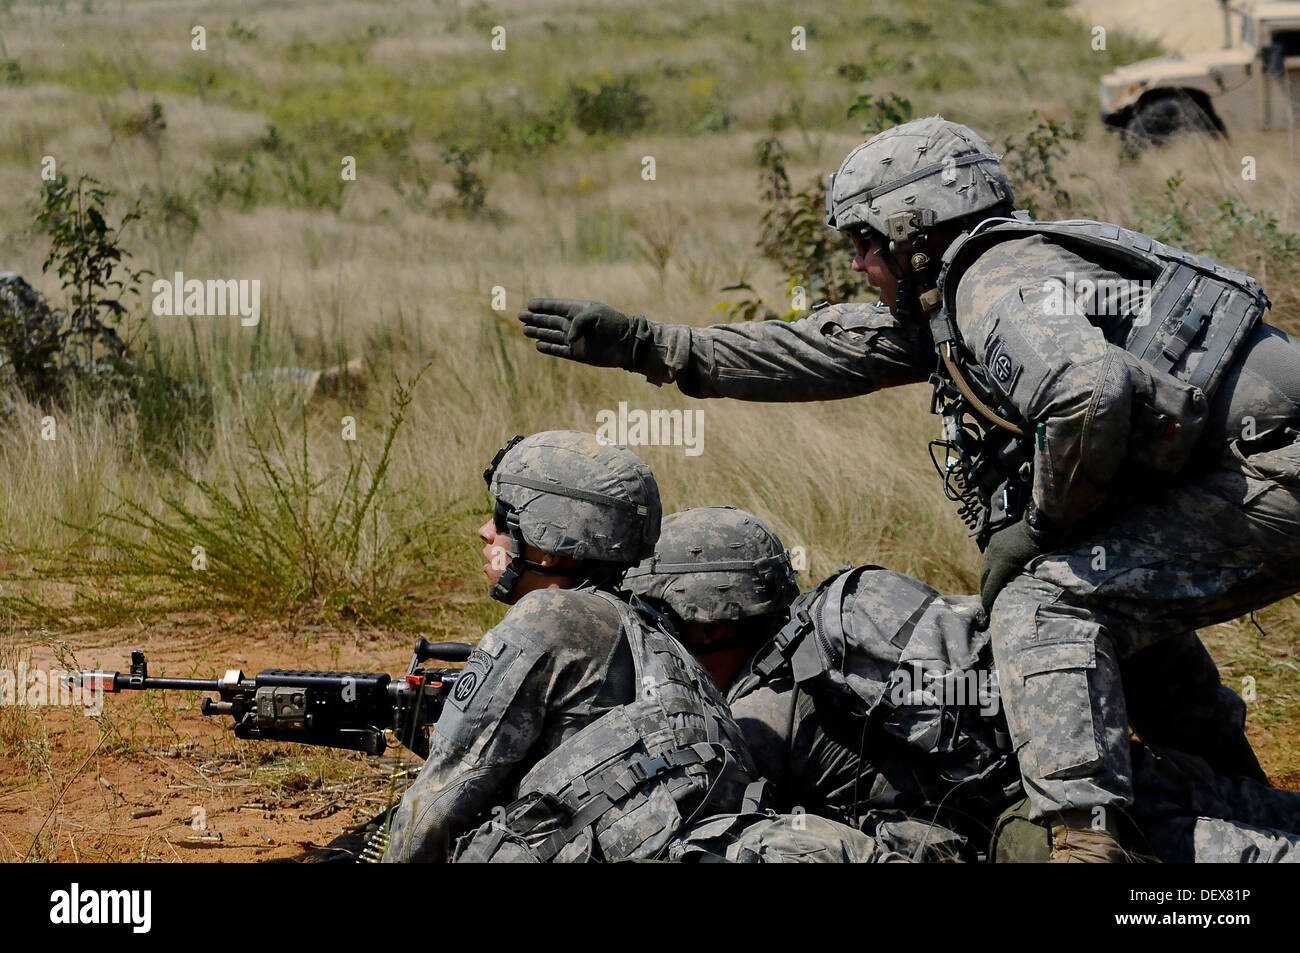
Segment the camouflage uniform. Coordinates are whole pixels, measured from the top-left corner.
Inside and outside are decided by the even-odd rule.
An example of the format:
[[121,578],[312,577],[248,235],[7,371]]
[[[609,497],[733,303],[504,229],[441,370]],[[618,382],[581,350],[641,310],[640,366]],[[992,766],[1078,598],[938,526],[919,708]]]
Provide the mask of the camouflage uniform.
[[[824,586],[796,606],[813,624],[780,652],[789,662],[772,669],[769,648],[758,651],[729,693],[729,701],[759,770],[772,782],[774,807],[788,811],[796,806],[870,830],[880,844],[892,844],[878,825],[904,816],[935,822],[928,849],[946,837],[950,853],[969,860],[982,848],[997,816],[1022,796],[1018,775],[1006,772],[989,753],[987,738],[1004,730],[998,694],[1000,682],[987,656],[987,635],[972,628],[979,600],[972,596],[934,596],[901,639],[898,632],[917,607],[917,580],[882,569],[867,567],[846,573],[847,586]],[[1143,743],[1133,745],[1135,802],[1129,810],[1155,854],[1167,861],[1234,861],[1244,859],[1300,859],[1300,794],[1273,789],[1252,779],[1217,773],[1200,757]],[[901,707],[890,702],[895,684],[917,685],[912,666],[919,659],[930,672],[984,671],[989,693],[978,698],[980,713],[914,692]],[[832,642],[853,645],[841,665],[863,700],[879,698],[875,712],[864,718],[849,713],[856,706],[845,693],[831,694],[817,657],[826,639],[812,635],[819,625]],[[1183,638],[1159,660],[1171,664],[1212,665],[1198,640]],[[1206,710],[1213,715],[1222,710],[1211,692]],[[894,846],[910,854],[915,840]],[[1207,723],[1223,736],[1217,717]],[[1165,672],[1176,682],[1181,671]],[[926,682],[933,693],[942,683]]]
[[679,862],[786,863],[891,863],[908,862],[908,858],[855,828],[816,815],[767,813],[763,814],[731,814],[712,817],[697,825],[670,848],[669,858]]
[[[514,601],[504,620],[482,637],[432,731],[427,761],[396,811],[384,861],[447,859],[455,836],[472,830],[459,847],[462,860],[571,860],[659,856],[698,812],[737,811],[750,778],[750,761],[736,726],[708,675],[675,640],[652,610],[611,589],[630,562],[649,554],[659,530],[659,494],[649,470],[626,449],[600,446],[591,434],[552,432],[509,443],[485,475],[512,538],[514,581],[531,569],[524,544],[584,561],[564,573],[597,576],[573,587],[535,590]],[[514,582],[495,587],[511,602]]]
[[[876,848],[919,860],[976,859],[998,816],[1024,796],[1001,715],[996,671],[991,665],[988,635],[973,625],[980,604],[976,596],[944,596],[910,576],[876,567],[846,568],[797,598],[784,545],[763,519],[731,507],[702,507],[666,516],[655,554],[627,574],[628,588],[667,611],[689,639],[692,623],[743,622],[735,637],[757,648],[729,685],[728,699],[762,773],[769,802],[795,819],[822,816],[869,830]],[[1192,634],[1164,641],[1125,660],[1124,683],[1141,689],[1145,704],[1131,707],[1135,725],[1146,739],[1208,753],[1218,761],[1214,770],[1199,758],[1137,746],[1140,821],[1149,827],[1161,855],[1179,859],[1193,850],[1189,823],[1243,829],[1238,816],[1256,823],[1295,827],[1300,796],[1274,792],[1255,781],[1222,775],[1253,774],[1264,780],[1244,735],[1244,704],[1223,684],[1203,644]],[[678,849],[724,855],[743,838],[781,850],[818,836],[832,839],[809,857],[834,857],[846,848],[835,824],[773,824],[770,817],[753,813],[704,822]],[[1175,717],[1163,708],[1171,691],[1183,695]]]
[[1203,759],[1155,746],[1132,744],[1135,797],[1131,812],[1153,851],[1162,861],[1184,863],[1300,862],[1300,793],[1270,788],[1251,779],[1215,773]]
[[[1010,732],[1035,814],[1129,804],[1133,796],[1120,661],[1169,639],[1236,617],[1300,589],[1300,345],[1258,318],[1268,301],[1249,277],[1139,236],[1097,223],[1032,227],[1021,220],[970,234],[950,245],[941,265],[919,254],[917,275],[938,274],[937,285],[915,298],[931,316],[899,320],[878,305],[840,304],[816,309],[805,319],[696,328],[640,322],[631,365],[655,384],[672,382],[690,396],[786,401],[843,398],[926,379],[954,353],[982,386],[986,408],[1022,431],[1015,449],[1027,465],[998,488],[983,486],[982,515],[962,510],[984,544],[993,528],[1016,527],[1035,536],[1037,557],[1002,589],[991,611],[990,640],[1001,671]],[[848,155],[828,193],[832,224],[843,229],[868,229],[882,241],[916,252],[912,238],[937,222],[973,223],[997,203],[1011,202],[1010,188],[985,142],[969,130],[934,117],[890,129]],[[524,314],[543,351],[581,359],[573,347],[554,343],[564,320],[541,327],[539,316]],[[936,375],[936,400],[956,386],[946,362]],[[1076,295],[1083,287],[1119,289],[1117,294]],[[1000,433],[985,414],[984,433]]]

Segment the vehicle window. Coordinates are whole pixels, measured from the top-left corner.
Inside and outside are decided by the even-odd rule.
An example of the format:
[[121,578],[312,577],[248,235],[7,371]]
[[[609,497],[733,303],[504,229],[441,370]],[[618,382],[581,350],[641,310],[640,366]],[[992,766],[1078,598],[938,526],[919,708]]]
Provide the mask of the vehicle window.
[[1300,28],[1295,29],[1277,30],[1272,33],[1271,42],[1282,47],[1285,57],[1300,57]]
[[1243,44],[1250,45],[1255,42],[1254,21],[1243,15],[1241,18],[1241,40]]

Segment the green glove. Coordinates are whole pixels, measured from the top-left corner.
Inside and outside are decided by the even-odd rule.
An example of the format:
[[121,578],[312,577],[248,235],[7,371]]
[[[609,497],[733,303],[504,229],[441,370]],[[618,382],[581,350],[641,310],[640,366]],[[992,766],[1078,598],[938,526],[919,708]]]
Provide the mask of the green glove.
[[535,340],[537,351],[600,367],[618,367],[634,371],[638,369],[653,339],[648,320],[642,315],[626,315],[603,303],[579,299],[555,299],[533,298],[519,314],[525,336]]
[[1026,568],[1027,564],[1046,549],[1047,540],[1031,528],[1027,519],[1022,520],[992,535],[984,552],[979,577],[979,588],[983,608],[979,628],[986,627],[996,598],[1008,582]]

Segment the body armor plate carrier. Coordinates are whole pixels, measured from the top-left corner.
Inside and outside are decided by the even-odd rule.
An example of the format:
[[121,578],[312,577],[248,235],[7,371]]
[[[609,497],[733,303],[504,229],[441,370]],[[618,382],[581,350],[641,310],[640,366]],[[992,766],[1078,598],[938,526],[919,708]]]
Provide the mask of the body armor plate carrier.
[[[1165,473],[1177,473],[1188,463],[1205,426],[1210,402],[1241,348],[1270,304],[1260,285],[1246,274],[1116,225],[1085,220],[1038,222],[1018,219],[1002,221],[960,236],[945,252],[938,276],[939,308],[931,322],[936,346],[960,339],[954,319],[956,290],[962,275],[980,255],[1000,242],[1038,235],[1145,285],[1141,309],[1108,333],[1109,342],[1123,349],[1140,368],[1134,433],[1144,438],[1130,442],[1129,462]],[[944,437],[930,446],[949,496],[960,503],[961,514],[983,547],[990,533],[1019,519],[1029,498],[1032,426],[1022,426],[1023,436],[1008,435],[977,416],[942,367],[931,379],[935,387],[932,411],[945,416]],[[971,387],[981,398],[1014,420],[1019,420],[979,367],[966,359],[963,370]],[[934,453],[938,448],[947,455],[941,462]]]
[[462,839],[455,860],[468,862],[656,858],[697,815],[703,816],[740,810],[753,767],[739,730],[707,672],[678,640],[646,621],[657,613],[634,597],[632,606],[613,594],[597,592],[617,606],[632,653],[639,698],[611,710],[564,741],[529,770],[518,784],[519,797],[498,816]]

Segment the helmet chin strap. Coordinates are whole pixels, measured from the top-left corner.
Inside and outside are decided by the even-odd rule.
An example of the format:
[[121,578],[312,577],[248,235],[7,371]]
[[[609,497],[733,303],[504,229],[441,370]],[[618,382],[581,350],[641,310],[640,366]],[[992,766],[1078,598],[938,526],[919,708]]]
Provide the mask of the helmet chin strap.
[[508,551],[511,560],[502,574],[490,589],[491,598],[509,604],[511,596],[520,578],[529,566],[524,556],[525,545],[518,517],[514,512],[509,512],[506,518],[510,547]]
[[508,553],[510,560],[505,570],[490,590],[491,597],[509,605],[513,593],[521,577],[528,572],[546,576],[571,577],[575,575],[575,570],[571,567],[554,567],[530,561],[525,556],[525,543],[517,514],[510,512],[506,518],[510,546]]
[[901,322],[908,322],[916,317],[917,293],[913,273],[903,270],[894,253],[892,242],[889,255],[883,256],[887,267],[895,279],[896,285],[894,316]]

